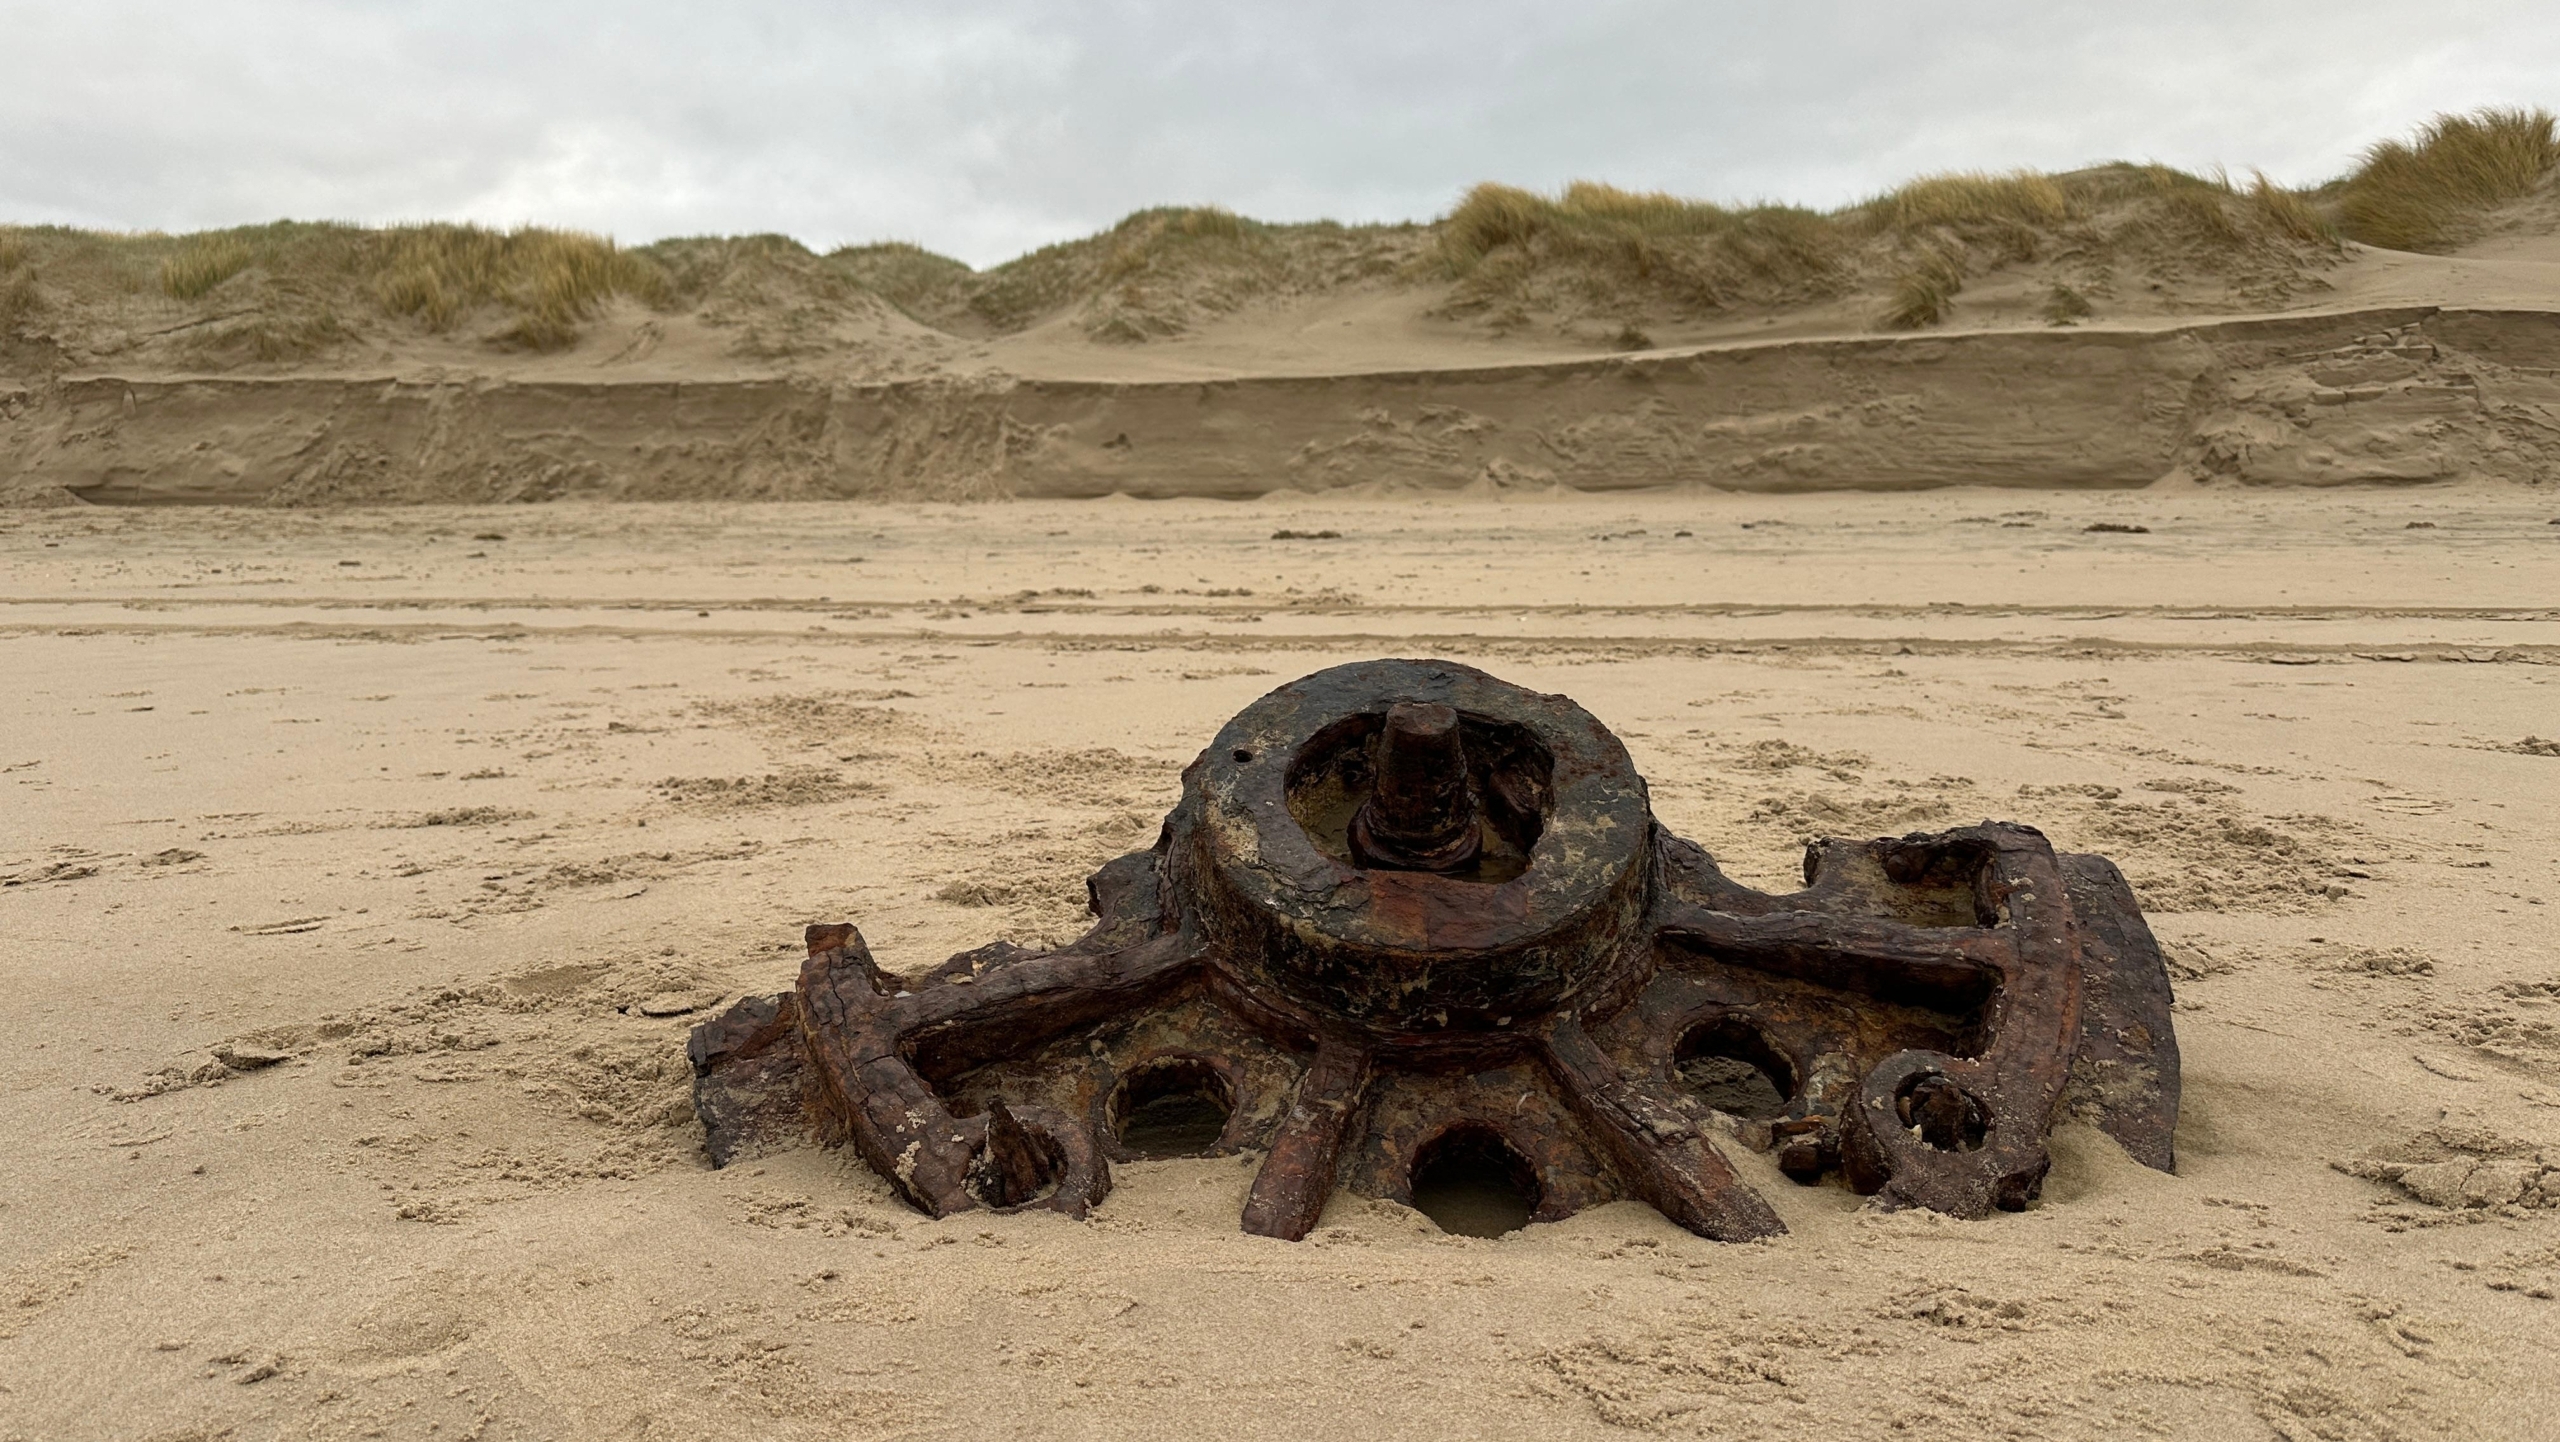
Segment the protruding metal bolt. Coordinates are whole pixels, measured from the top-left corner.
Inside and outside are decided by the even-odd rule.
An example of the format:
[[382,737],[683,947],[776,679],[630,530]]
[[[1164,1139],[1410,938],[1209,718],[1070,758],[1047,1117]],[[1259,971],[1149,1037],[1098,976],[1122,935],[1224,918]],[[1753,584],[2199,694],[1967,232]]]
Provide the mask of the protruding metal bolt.
[[1979,1102],[1953,1081],[1942,1076],[1926,1075],[1913,1085],[1908,1094],[1909,1125],[1916,1129],[1923,1143],[1938,1150],[1974,1150],[1982,1145],[1989,1123]]
[[1350,823],[1349,839],[1355,859],[1366,868],[1449,873],[1474,863],[1481,845],[1480,805],[1470,778],[1458,714],[1446,704],[1398,703],[1389,708],[1377,750],[1373,791]]
[[999,1209],[1022,1205],[1040,1198],[1055,1183],[1055,1161],[1032,1132],[1020,1123],[1000,1099],[988,1107],[982,1146],[967,1168],[966,1185],[983,1205]]

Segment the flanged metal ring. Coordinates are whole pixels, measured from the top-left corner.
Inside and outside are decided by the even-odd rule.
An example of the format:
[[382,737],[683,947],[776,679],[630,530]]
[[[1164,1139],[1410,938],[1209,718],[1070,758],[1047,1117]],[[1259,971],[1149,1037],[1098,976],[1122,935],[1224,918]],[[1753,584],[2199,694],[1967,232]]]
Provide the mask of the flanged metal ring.
[[[1393,1040],[1500,1031],[1566,1004],[1616,962],[1650,900],[1652,820],[1646,788],[1620,740],[1572,699],[1532,692],[1452,661],[1382,660],[1334,667],[1274,690],[1235,716],[1201,757],[1191,778],[1199,801],[1174,840],[1202,885],[1202,924],[1248,990],[1263,982],[1303,1007]],[[1485,779],[1487,814],[1507,820],[1517,854],[1507,869],[1494,854],[1470,875],[1365,868],[1320,837],[1307,797],[1338,753],[1356,771],[1360,743],[1398,702],[1453,707],[1481,750],[1504,752],[1508,768]]]

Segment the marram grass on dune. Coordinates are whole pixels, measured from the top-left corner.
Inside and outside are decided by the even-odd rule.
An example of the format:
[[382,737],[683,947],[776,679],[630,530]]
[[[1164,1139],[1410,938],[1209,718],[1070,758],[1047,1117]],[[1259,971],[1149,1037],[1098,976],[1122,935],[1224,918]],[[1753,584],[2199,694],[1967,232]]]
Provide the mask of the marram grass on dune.
[[474,225],[434,224],[373,228],[334,223],[281,222],[178,236],[101,234],[45,226],[0,231],[0,283],[16,271],[72,294],[134,295],[154,291],[184,304],[214,301],[219,312],[255,312],[266,320],[260,359],[287,359],[346,337],[363,311],[414,319],[434,333],[450,330],[467,317],[495,314],[485,338],[503,345],[552,350],[575,342],[580,325],[616,295],[662,305],[675,298],[670,276],[659,262],[593,234],[529,227],[504,232]]
[[2560,143],[2553,114],[2545,109],[2487,108],[2470,114],[2440,116],[2407,141],[2386,141],[2369,149],[2355,172],[2315,193],[2335,209],[2341,228],[2352,238],[2379,247],[2418,251],[2441,250],[2460,243],[2482,212],[2535,192],[2560,164]]
[[293,363],[399,327],[491,346],[542,351],[574,346],[589,323],[619,302],[667,312],[692,308],[735,333],[740,354],[770,356],[822,351],[838,323],[891,313],[963,337],[1010,335],[1062,320],[1093,341],[1138,343],[1179,335],[1253,302],[1368,286],[1440,287],[1434,315],[1495,331],[1577,328],[1624,346],[1682,318],[1760,313],[1829,304],[1850,323],[1911,330],[1964,319],[1968,288],[2000,274],[2038,295],[2050,324],[2075,324],[2163,277],[2207,277],[2255,303],[2316,287],[2347,241],[2405,250],[2449,250],[2497,222],[2496,210],[2551,188],[2560,148],[2550,111],[2510,107],[2437,117],[2408,138],[2375,145],[2348,176],[2311,189],[2119,161],[2068,171],[1931,174],[1833,212],[1771,202],[1732,206],[1581,180],[1551,194],[1487,182],[1430,224],[1265,223],[1210,206],[1142,209],[1095,236],[1056,244],[981,271],[904,241],[845,247],[820,255],[787,236],[689,237],[630,247],[579,231],[434,223],[381,227],[287,221],[182,235],[0,226],[0,344],[70,355],[87,335],[159,337],[192,364]]

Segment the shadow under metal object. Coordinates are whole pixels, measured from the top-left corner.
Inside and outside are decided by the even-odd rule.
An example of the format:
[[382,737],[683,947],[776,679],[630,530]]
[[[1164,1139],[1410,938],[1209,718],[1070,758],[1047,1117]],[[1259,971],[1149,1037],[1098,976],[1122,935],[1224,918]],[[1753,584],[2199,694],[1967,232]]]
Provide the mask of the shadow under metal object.
[[1177,1113],[1199,1154],[1263,1153],[1241,1217],[1246,1232],[1302,1238],[1336,1189],[1411,1202],[1419,1163],[1454,1150],[1517,1176],[1536,1221],[1633,1196],[1703,1237],[1738,1241],[1785,1230],[1768,1203],[1735,1175],[1717,1138],[1772,1151],[1785,1175],[1808,1185],[1835,1171],[1858,1192],[1969,1218],[2027,1205],[2048,1170],[2047,1132],[2067,1110],[2087,1117],[2146,1165],[2170,1170],[2179,1078],[2166,971],[2124,879],[2105,858],[2057,853],[2036,829],[2011,823],[1807,848],[1804,891],[1769,895],[1729,881],[1703,850],[1662,830],[1622,743],[1582,707],[1446,661],[1379,660],[1331,668],[1277,689],[1234,717],[1191,767],[1155,847],[1110,861],[1088,883],[1095,926],[1072,945],[1042,953],[997,941],[908,980],[882,972],[851,925],[813,926],[796,990],[743,1002],[692,1034],[695,1095],[714,1163],[794,1138],[846,1143],[923,1212],[1042,1207],[1080,1216],[1108,1193],[1111,1162],[1130,1160]]

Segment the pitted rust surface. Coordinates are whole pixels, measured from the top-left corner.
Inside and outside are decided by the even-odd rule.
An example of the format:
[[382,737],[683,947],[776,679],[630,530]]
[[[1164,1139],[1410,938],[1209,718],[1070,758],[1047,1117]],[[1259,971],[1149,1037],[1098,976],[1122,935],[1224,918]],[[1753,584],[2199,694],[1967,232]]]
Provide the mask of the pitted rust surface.
[[1277,689],[1232,720],[1192,766],[1156,846],[1109,862],[1089,883],[1095,926],[1077,942],[1046,954],[995,942],[906,981],[879,970],[853,926],[810,927],[808,960],[794,992],[746,1001],[693,1034],[696,1097],[714,1164],[803,1135],[854,1147],[906,1200],[930,1214],[1040,1206],[1080,1216],[1109,1192],[1111,1164],[1163,1150],[1261,1155],[1241,1220],[1249,1233],[1303,1237],[1335,1189],[1412,1201],[1418,1158],[1459,1152],[1514,1175],[1537,1221],[1633,1196],[1701,1235],[1735,1241],[1784,1230],[1768,1203],[1735,1175],[1722,1147],[1766,1149],[1799,1184],[1833,1177],[1884,1202],[1971,1217],[2027,1205],[2046,1175],[2048,1130],[2067,1109],[2089,1118],[2149,1166],[2171,1168],[2179,1069],[2162,959],[2120,874],[2102,857],[2058,854],[2037,830],[2011,823],[1807,848],[1805,890],[1769,895],[1729,881],[1702,850],[1661,830],[1623,745],[1581,707],[1449,662],[1386,660],[1336,667]]

